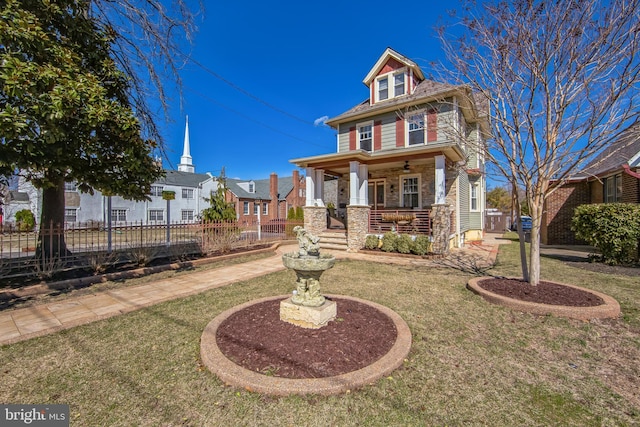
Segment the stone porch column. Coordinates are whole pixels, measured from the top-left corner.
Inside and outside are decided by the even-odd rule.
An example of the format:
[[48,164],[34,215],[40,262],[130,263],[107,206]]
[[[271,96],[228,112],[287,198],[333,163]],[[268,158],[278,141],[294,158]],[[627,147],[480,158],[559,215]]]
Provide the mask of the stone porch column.
[[365,243],[366,237],[368,233],[370,206],[365,206],[349,205],[347,208],[348,231],[347,236],[347,240],[348,252],[356,252],[363,248]]
[[318,236],[327,229],[327,211],[326,207],[322,206],[303,206],[304,218],[304,227],[306,231],[316,236]]
[[449,250],[450,220],[450,206],[446,204],[434,204],[431,211],[432,221],[432,232],[433,236],[432,249],[435,254],[447,254]]

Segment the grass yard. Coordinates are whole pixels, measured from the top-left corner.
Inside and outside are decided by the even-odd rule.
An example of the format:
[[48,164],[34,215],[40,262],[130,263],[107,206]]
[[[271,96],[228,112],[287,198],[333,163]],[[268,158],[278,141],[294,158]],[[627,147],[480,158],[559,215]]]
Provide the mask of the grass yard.
[[[199,338],[206,324],[222,311],[251,299],[290,292],[296,275],[288,270],[58,333],[0,348],[0,401],[4,403],[65,403],[71,406],[71,425],[86,426],[260,426],[414,426],[418,425],[565,426],[609,426],[640,425],[640,288],[637,277],[605,275],[567,266],[556,260],[543,258],[543,277],[588,287],[611,295],[621,303],[622,319],[584,322],[519,313],[488,304],[465,288],[469,274],[446,268],[413,268],[348,260],[339,262],[322,276],[323,292],[356,296],[384,304],[402,316],[411,328],[414,343],[404,366],[388,377],[362,389],[338,396],[272,397],[227,387],[199,363]],[[517,244],[503,245],[493,274],[519,275]]]

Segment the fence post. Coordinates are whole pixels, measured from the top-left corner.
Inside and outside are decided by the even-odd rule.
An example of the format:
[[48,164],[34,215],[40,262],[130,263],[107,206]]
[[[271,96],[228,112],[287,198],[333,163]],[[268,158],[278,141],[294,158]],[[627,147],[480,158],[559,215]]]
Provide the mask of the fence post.
[[111,254],[112,252],[112,197],[108,195],[107,200],[107,253]]

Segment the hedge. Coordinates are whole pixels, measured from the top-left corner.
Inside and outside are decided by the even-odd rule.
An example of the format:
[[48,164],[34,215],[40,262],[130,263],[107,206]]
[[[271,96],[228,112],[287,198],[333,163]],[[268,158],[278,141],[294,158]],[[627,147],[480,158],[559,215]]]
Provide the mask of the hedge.
[[603,262],[610,264],[624,264],[637,262],[640,237],[640,205],[636,204],[616,203],[596,204],[582,205],[576,208],[572,220],[572,230],[576,233],[576,237],[585,241],[596,248],[601,252]]

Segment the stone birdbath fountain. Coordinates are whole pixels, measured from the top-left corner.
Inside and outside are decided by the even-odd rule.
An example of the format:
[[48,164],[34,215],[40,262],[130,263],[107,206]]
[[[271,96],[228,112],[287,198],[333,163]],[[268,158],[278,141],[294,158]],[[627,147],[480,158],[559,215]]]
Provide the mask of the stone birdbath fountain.
[[281,302],[280,307],[280,320],[305,328],[316,329],[326,326],[328,322],[335,319],[337,312],[336,302],[325,299],[320,292],[320,277],[323,272],[333,267],[336,259],[333,255],[320,254],[319,247],[319,238],[309,233],[303,227],[297,226],[292,230],[296,233],[299,247],[298,252],[284,254],[282,258],[284,266],[295,271],[297,277],[296,288],[293,292],[293,296]]

